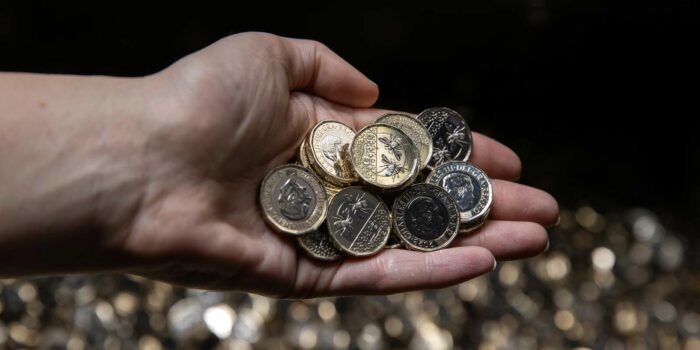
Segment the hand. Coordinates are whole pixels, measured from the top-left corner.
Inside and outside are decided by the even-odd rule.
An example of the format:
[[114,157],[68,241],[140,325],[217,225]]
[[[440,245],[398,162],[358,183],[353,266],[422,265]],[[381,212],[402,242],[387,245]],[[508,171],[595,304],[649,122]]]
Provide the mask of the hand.
[[[390,293],[451,285],[491,271],[497,259],[522,258],[538,254],[547,246],[548,238],[543,225],[553,225],[558,216],[557,204],[551,196],[541,191],[511,182],[519,177],[521,164],[517,156],[503,145],[482,135],[474,134],[474,148],[471,161],[486,171],[493,180],[494,200],[489,221],[477,232],[458,238],[451,248],[429,253],[391,249],[369,258],[346,258],[339,262],[321,262],[305,256],[292,237],[275,232],[264,222],[257,202],[259,185],[269,169],[292,160],[306,131],[319,120],[334,119],[360,129],[386,111],[368,108],[377,100],[378,87],[322,44],[311,41],[282,38],[267,34],[247,33],[228,37],[177,62],[165,70],[139,82],[140,101],[148,101],[142,113],[136,113],[127,121],[131,146],[122,148],[129,154],[116,158],[127,159],[123,178],[138,179],[123,192],[113,191],[114,197],[97,216],[104,222],[107,250],[115,257],[114,269],[193,287],[242,290],[281,297],[309,297],[325,295]],[[110,133],[110,139],[122,139],[118,133]]]

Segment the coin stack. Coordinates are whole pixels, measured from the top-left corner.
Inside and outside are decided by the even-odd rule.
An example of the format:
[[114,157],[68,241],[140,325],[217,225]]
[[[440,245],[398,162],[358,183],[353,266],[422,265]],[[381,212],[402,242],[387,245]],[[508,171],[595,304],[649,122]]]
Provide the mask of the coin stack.
[[447,247],[458,234],[471,231],[483,224],[488,216],[492,199],[491,182],[482,170],[467,162],[472,148],[471,132],[463,117],[449,108],[439,107],[425,110],[416,117],[400,113],[388,113],[378,118],[376,122],[356,132],[352,127],[336,121],[327,120],[318,123],[308,132],[300,146],[297,163],[282,165],[272,170],[263,180],[260,191],[260,201],[265,218],[277,231],[296,236],[300,246],[311,256],[323,260],[337,260],[345,254],[353,256],[368,256],[378,253],[381,249],[404,247],[411,250],[431,251]]

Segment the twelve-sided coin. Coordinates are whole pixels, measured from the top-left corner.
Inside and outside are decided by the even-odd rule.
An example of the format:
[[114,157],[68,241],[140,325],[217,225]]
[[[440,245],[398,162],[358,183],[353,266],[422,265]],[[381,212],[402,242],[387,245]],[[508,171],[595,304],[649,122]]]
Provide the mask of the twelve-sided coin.
[[341,186],[350,184],[358,180],[352,169],[349,159],[349,148],[355,135],[355,131],[350,127],[342,123],[335,121],[327,120],[316,124],[309,133],[307,143],[307,154],[308,160],[314,170],[325,180]]
[[429,164],[434,167],[450,160],[463,161],[468,160],[472,147],[472,138],[470,129],[462,116],[455,111],[444,107],[438,107],[425,110],[418,115],[417,119],[425,125],[432,137],[433,147],[432,158]]
[[400,188],[415,179],[418,163],[418,151],[409,137],[398,128],[384,124],[373,124],[364,128],[357,133],[351,145],[351,161],[357,175],[366,183],[386,190]]
[[297,237],[297,240],[300,246],[311,256],[318,259],[330,261],[339,259],[342,255],[342,252],[336,248],[333,241],[329,235],[327,225],[321,225],[318,229]]
[[492,201],[492,187],[490,181],[485,173],[477,167],[469,163],[453,161],[438,165],[431,174],[427,178],[426,182],[432,184],[437,185],[443,188],[450,194],[457,204],[459,208],[462,223],[466,226],[473,226],[473,224],[485,218],[488,214]]
[[386,204],[366,189],[361,187],[348,187],[337,193],[330,201],[327,223],[329,232],[337,247],[353,256],[365,256],[375,254],[385,246],[391,229],[391,216]]
[[418,151],[419,158],[418,167],[419,171],[427,166],[432,156],[433,145],[431,135],[422,123],[415,118],[409,115],[400,113],[388,113],[377,119],[376,123],[381,123],[391,125],[396,127],[402,131],[411,139]]
[[279,231],[295,235],[305,234],[316,229],[323,223],[327,213],[327,197],[319,179],[305,168],[295,165],[282,165],[272,170],[263,180],[259,194],[259,198],[266,221]]
[[413,185],[403,192],[396,200],[393,207],[394,230],[409,249],[424,251],[432,251],[448,246],[457,234],[460,226],[460,218],[457,206],[450,194],[440,187],[430,184],[423,183]]

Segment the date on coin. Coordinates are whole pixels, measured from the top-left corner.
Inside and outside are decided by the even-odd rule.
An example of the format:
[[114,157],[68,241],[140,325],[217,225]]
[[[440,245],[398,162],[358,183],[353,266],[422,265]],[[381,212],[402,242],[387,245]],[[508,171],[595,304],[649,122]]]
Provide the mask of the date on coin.
[[447,191],[437,186],[423,183],[410,186],[396,200],[393,207],[394,230],[409,249],[423,251],[432,251],[443,248],[449,245],[457,234],[460,226],[460,218],[457,205]]

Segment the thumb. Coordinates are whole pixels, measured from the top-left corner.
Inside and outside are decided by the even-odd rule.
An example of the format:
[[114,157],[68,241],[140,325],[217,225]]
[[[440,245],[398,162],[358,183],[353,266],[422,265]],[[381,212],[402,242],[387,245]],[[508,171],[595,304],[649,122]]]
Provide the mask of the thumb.
[[290,90],[299,90],[308,92],[331,101],[353,107],[369,107],[375,103],[378,97],[378,86],[370,80],[363,74],[323,44],[317,41],[300,39],[282,38],[286,63],[286,68]]

